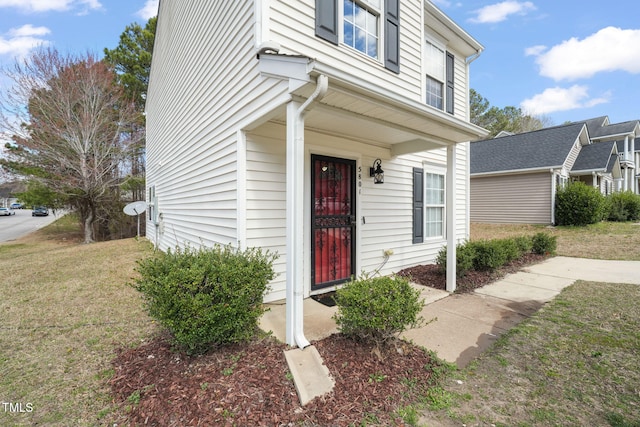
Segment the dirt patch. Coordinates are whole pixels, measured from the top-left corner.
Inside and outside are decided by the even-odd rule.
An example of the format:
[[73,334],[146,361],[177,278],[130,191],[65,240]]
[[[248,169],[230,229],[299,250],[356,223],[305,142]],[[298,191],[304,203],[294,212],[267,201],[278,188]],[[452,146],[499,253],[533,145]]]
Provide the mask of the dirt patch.
[[315,425],[348,426],[366,420],[373,425],[405,425],[397,412],[422,396],[433,381],[433,368],[437,363],[428,352],[399,340],[379,352],[371,346],[353,341],[338,334],[313,343],[317,349],[335,380],[335,388],[330,394],[316,399],[304,407],[300,405],[283,353],[287,346],[269,338],[256,341],[250,344],[226,347],[202,356],[190,357],[172,351],[166,337],[159,337],[138,348],[120,350],[113,364],[116,373],[110,382],[112,393],[131,425],[167,426],[234,425],[268,426]]

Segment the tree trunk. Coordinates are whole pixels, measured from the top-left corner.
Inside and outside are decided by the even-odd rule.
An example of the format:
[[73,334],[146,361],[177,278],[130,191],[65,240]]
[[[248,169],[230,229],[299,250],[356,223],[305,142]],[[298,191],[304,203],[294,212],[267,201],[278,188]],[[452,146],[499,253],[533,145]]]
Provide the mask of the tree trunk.
[[91,243],[94,241],[93,236],[93,230],[94,214],[92,209],[89,209],[87,215],[87,216],[84,220],[84,243],[86,244]]

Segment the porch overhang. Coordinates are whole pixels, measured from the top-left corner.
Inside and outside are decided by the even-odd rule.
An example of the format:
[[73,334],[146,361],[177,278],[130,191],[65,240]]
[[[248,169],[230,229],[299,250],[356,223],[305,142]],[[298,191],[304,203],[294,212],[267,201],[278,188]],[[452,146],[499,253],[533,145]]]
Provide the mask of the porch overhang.
[[[329,83],[327,93],[305,117],[305,129],[323,134],[342,137],[368,144],[389,149],[391,156],[420,152],[444,147],[485,137],[489,133],[484,129],[416,100],[401,96],[381,87],[375,85],[358,76],[348,75],[342,71],[305,57],[268,54],[259,55],[261,72],[266,76],[289,79],[290,96],[303,100],[309,97],[315,86],[318,75],[327,75]],[[270,118],[276,122],[286,123],[286,108],[282,107]]]

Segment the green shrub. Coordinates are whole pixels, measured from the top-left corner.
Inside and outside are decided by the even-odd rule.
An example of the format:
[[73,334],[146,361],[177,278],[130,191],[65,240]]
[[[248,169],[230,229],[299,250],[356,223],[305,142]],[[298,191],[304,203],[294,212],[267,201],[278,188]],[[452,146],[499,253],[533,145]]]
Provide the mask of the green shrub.
[[[475,248],[468,242],[456,245],[456,277],[464,277],[468,271],[472,269],[475,256]],[[447,246],[445,245],[439,251],[436,258],[436,263],[443,274],[446,273]]]
[[607,204],[605,198],[597,188],[585,184],[581,182],[574,182],[563,188],[559,189],[556,195],[556,200],[555,215],[556,225],[567,225],[582,226],[599,222],[605,217]]
[[407,279],[397,276],[391,277],[367,277],[350,281],[342,288],[337,290],[335,299],[338,309],[337,313],[333,316],[342,333],[351,338],[374,343],[378,345],[387,343],[408,328],[418,326],[424,320],[419,315],[424,305],[424,300],[420,300],[420,292],[412,287]]
[[507,259],[507,253],[503,243],[499,240],[481,240],[472,242],[475,251],[474,264],[474,269],[481,271],[493,270],[500,267],[506,263]]
[[608,205],[608,212],[607,219],[611,221],[618,221],[620,222],[640,220],[640,195],[637,195],[630,191],[623,192],[619,192],[611,194],[607,197]]
[[508,238],[504,239],[500,239],[498,244],[502,246],[502,251],[504,252],[505,260],[505,264],[521,258],[523,255],[518,244],[514,238]]
[[521,255],[519,256],[522,256],[528,253],[532,252],[533,247],[532,238],[533,237],[527,236],[519,236],[513,238],[514,242],[518,249]]
[[532,252],[536,254],[543,255],[554,255],[557,247],[557,237],[543,232],[539,232],[534,235],[532,239]]
[[209,347],[249,340],[256,331],[259,318],[264,312],[263,297],[268,288],[268,282],[275,277],[272,265],[276,256],[257,249],[240,250],[227,246],[197,249],[186,248],[159,254],[139,262],[137,270],[140,274],[134,285],[143,295],[149,314],[171,332],[175,344],[190,354],[205,352]]

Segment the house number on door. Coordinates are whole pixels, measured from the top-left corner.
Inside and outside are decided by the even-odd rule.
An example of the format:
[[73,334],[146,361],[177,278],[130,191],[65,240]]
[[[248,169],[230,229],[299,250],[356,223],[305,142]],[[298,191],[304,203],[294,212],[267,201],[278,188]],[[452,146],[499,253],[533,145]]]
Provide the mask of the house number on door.
[[358,168],[358,194],[361,194],[362,188],[362,168],[360,165]]

